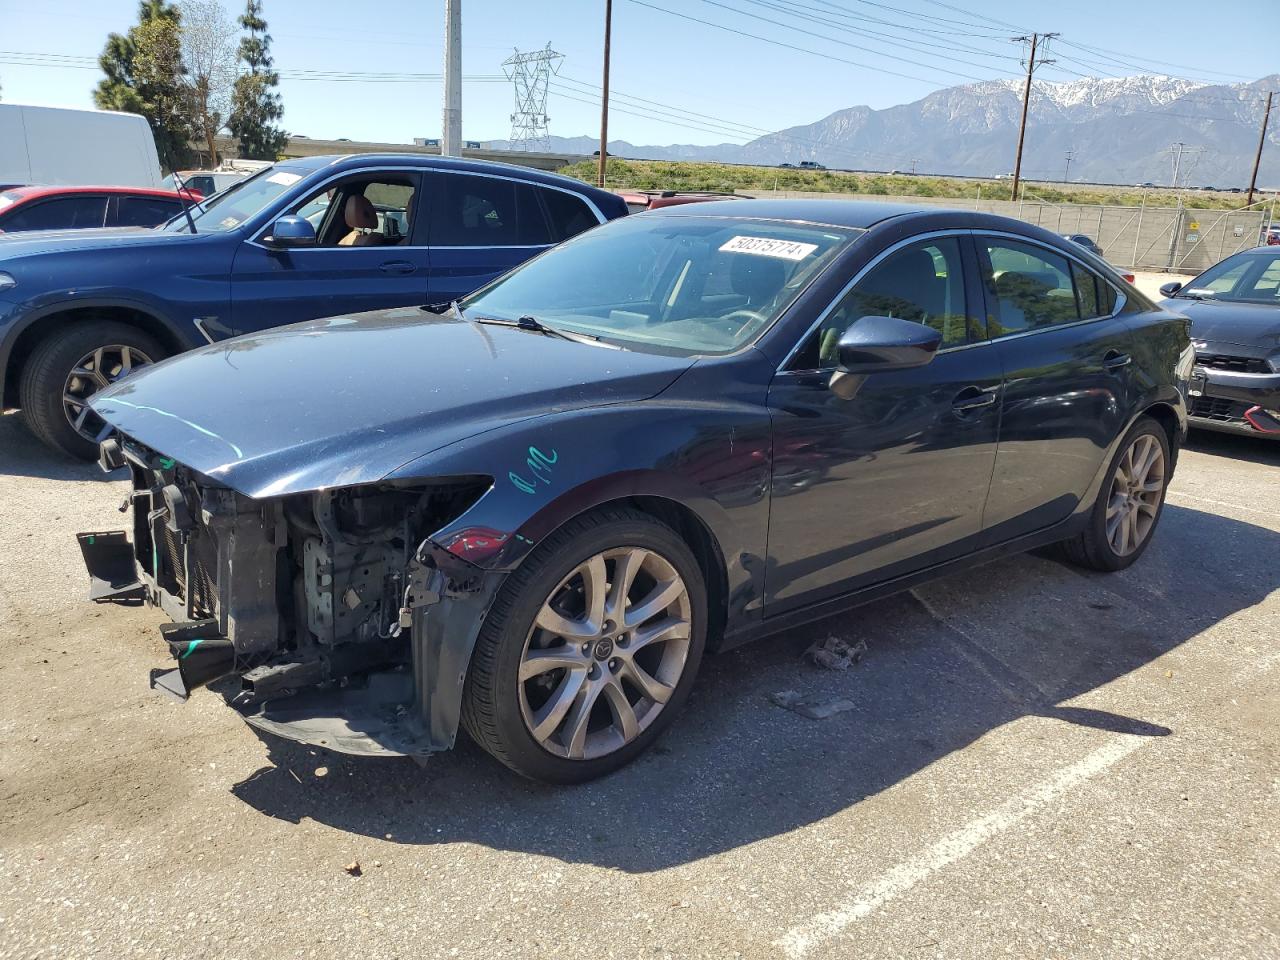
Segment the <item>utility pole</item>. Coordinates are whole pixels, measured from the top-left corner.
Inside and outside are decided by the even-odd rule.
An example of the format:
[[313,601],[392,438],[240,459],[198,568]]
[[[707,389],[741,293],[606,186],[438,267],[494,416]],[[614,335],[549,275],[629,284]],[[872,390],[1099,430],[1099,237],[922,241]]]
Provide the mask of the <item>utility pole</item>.
[[1068,149],[1065,156],[1064,183],[1069,183],[1069,170],[1070,164],[1074,158],[1074,152],[1072,149]]
[[461,156],[461,116],[462,112],[461,91],[462,66],[461,39],[461,0],[445,0],[444,88],[441,151],[441,156]]
[[1174,143],[1171,148],[1173,152],[1173,165],[1172,188],[1177,191],[1183,150],[1186,145],[1180,141]]
[[605,0],[605,22],[603,56],[602,98],[599,157],[598,160],[597,185],[602,188],[605,186],[605,172],[606,168],[609,101],[609,86],[612,0]]
[[1273,92],[1268,92],[1267,101],[1261,128],[1260,136],[1246,201],[1246,207],[1252,205],[1257,182],[1261,158],[1266,138],[1270,113],[1272,108]]
[[911,161],[911,172],[912,176],[915,176],[917,171],[917,166],[918,160],[913,158]]
[[1029,36],[1024,36],[1013,38],[1017,42],[1029,43],[1029,54],[1026,62],[1027,68],[1021,117],[1013,177],[1011,200],[1018,200],[1021,175],[1021,168],[1033,73],[1037,65],[1050,64],[1055,61],[1041,59],[1037,64],[1036,53],[1042,41],[1047,48],[1048,41],[1057,37],[1058,33],[1047,33],[1042,35],[1034,33]]

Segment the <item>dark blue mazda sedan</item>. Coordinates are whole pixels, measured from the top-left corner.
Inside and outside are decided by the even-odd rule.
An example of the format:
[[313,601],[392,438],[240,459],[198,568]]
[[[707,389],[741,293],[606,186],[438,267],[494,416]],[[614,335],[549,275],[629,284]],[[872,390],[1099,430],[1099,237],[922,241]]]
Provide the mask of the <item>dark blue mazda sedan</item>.
[[277,164],[211,198],[156,230],[129,229],[42,231],[0,238],[0,393],[4,407],[20,407],[29,426],[48,446],[91,459],[103,425],[87,404],[92,394],[144,366],[192,347],[271,327],[351,311],[451,301],[466,294],[546,248],[628,211],[622,198],[566,177],[503,164],[419,155],[360,155],[298,159]]
[[1193,364],[1185,318],[1156,306],[1089,251],[1036,227],[990,215],[869,203],[746,200],[644,212],[571,239],[445,309],[398,309],[302,324],[218,343],[154,366],[93,398],[91,408],[118,433],[101,446],[102,465],[132,474],[131,529],[80,535],[95,599],[146,599],[174,618],[163,629],[178,666],[153,674],[153,686],[179,698],[213,679],[252,725],[275,734],[352,753],[421,755],[451,747],[460,728],[515,771],[552,782],[577,782],[614,770],[653,743],[691,694],[704,649],[730,647],[996,556],[1056,543],[1073,562],[1107,572],[1130,566],[1152,541],[1186,427],[1185,386]]

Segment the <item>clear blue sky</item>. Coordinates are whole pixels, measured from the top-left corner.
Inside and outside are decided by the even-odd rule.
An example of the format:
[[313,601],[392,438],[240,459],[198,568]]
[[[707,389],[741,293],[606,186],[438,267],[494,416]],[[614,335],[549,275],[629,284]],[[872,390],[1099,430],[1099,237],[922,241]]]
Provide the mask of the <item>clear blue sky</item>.
[[[1226,82],[1280,71],[1275,42],[1280,0],[1226,0],[1213,6],[1212,21],[1232,26],[1204,43],[1198,34],[1207,12],[1202,0],[1054,0],[950,0],[614,0],[613,85],[616,92],[652,102],[616,101],[610,124],[610,137],[644,143],[746,141],[752,133],[816,120],[837,109],[862,103],[878,108],[915,100],[940,87],[1018,72],[1018,47],[1003,38],[1015,32],[995,20],[1038,31],[1060,31],[1063,39],[1095,50],[1058,44],[1059,64],[1036,75],[1047,80],[1070,80],[1073,74],[1160,72]],[[304,79],[296,71],[440,74],[442,58],[443,0],[265,0],[276,64],[289,78],[282,81],[287,130],[315,137],[408,143],[415,136],[439,137],[442,87],[438,80]],[[507,137],[513,96],[510,84],[482,79],[502,76],[501,62],[515,46],[526,51],[549,43],[566,57],[548,107],[552,133],[567,136],[598,133],[603,0],[463,0],[464,84],[464,138],[482,140]],[[90,107],[90,92],[100,75],[93,63],[109,31],[124,31],[135,19],[137,0],[0,0],[0,81],[4,101]],[[773,40],[773,44],[659,11],[655,6]],[[230,14],[239,15],[243,2],[224,0]],[[1179,65],[1159,69],[1164,57]]]

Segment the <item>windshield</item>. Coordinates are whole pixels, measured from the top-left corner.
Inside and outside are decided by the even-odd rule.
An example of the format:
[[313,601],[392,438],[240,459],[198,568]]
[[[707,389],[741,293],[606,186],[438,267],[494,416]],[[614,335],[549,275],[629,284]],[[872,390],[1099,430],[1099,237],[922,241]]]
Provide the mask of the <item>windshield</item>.
[[493,318],[512,322],[528,315],[546,325],[626,345],[687,354],[730,353],[755,338],[781,314],[811,279],[863,231],[790,222],[644,214],[589,231],[533,260],[462,302],[471,319]]
[[1205,272],[1186,285],[1176,296],[1194,299],[1210,299],[1226,301],[1260,303],[1280,306],[1280,249],[1273,253],[1243,253],[1228,258]]
[[[262,210],[303,178],[305,174],[280,167],[271,167],[190,208],[190,213],[195,222],[197,232],[223,232],[233,229]],[[167,222],[162,229],[172,232],[191,232],[186,216],[181,214]]]

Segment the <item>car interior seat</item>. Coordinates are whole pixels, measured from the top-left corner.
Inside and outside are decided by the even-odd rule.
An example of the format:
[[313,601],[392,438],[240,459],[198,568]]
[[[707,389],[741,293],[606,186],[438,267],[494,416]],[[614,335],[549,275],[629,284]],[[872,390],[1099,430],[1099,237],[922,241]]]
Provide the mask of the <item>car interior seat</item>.
[[345,222],[350,231],[338,242],[340,246],[382,245],[385,239],[381,233],[375,232],[378,225],[377,214],[371,202],[364,195],[354,194],[347,198],[344,208],[344,216]]

